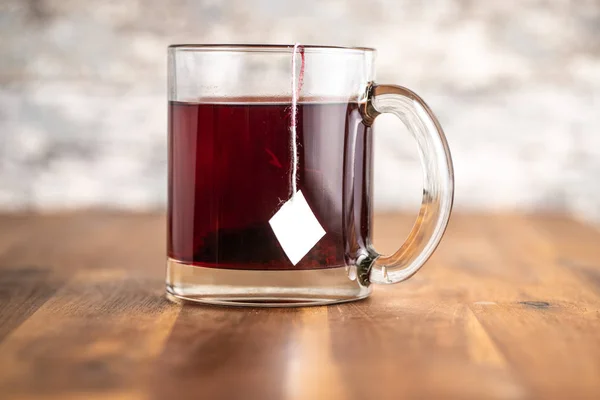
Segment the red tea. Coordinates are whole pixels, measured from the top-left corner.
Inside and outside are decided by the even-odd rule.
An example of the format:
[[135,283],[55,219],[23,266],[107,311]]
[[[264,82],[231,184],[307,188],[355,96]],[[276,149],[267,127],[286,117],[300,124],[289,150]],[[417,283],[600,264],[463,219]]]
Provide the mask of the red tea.
[[291,180],[290,103],[246,102],[233,103],[195,103],[169,102],[169,173],[168,256],[183,263],[206,267],[252,270],[279,270],[332,268],[348,265],[351,257],[369,248],[370,207],[368,203],[369,195],[371,148],[370,128],[363,125],[358,103],[299,103],[297,109],[298,185],[314,214],[326,233],[298,264],[293,265],[286,256],[268,222],[291,196]]

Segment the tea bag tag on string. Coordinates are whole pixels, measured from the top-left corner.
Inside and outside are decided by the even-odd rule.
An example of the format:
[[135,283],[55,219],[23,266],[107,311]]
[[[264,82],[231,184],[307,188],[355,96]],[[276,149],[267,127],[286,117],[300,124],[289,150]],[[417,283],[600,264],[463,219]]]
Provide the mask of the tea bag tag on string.
[[[296,43],[293,48],[292,57],[291,85],[292,95],[290,137],[291,165],[291,186],[290,201],[293,199],[297,192],[298,168],[298,154],[297,131],[297,121],[299,93],[302,87],[305,63],[304,54],[300,49],[299,43]],[[301,56],[301,62],[298,83],[296,79],[297,59],[297,55],[299,52]]]
[[[304,54],[297,43],[293,47],[291,79],[292,97],[290,136],[291,165],[290,170],[290,197],[270,220],[269,222],[273,231],[281,246],[291,263],[295,265],[312,249],[325,234],[325,230],[320,224],[300,190],[297,190],[298,168],[297,118],[299,93],[302,87],[304,68]],[[297,81],[296,76],[298,53],[302,57]]]
[[283,250],[292,264],[295,265],[311,250],[326,233],[315,216],[300,189],[292,198],[285,203],[269,221],[271,227]]

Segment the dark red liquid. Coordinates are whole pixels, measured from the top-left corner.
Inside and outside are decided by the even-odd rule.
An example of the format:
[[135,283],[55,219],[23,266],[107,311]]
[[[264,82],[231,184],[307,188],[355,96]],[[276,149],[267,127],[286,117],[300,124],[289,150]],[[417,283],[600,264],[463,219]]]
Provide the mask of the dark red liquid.
[[329,268],[343,266],[369,247],[370,206],[368,202],[369,196],[371,137],[368,126],[363,125],[357,103],[299,103],[297,118],[298,161],[298,186],[326,234],[296,266],[289,261],[269,225],[269,220],[291,195],[291,179],[290,104],[252,102],[204,104],[171,102],[169,106],[169,175],[168,256],[179,261],[205,267],[258,270],[267,269],[283,270]]

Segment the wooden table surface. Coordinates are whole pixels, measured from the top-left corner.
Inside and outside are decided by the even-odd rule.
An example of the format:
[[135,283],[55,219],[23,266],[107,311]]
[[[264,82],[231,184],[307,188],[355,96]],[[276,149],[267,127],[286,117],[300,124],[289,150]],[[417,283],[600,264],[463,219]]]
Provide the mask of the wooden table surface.
[[[600,399],[600,231],[560,216],[455,215],[439,249],[420,273],[403,284],[376,287],[373,296],[365,301],[325,307],[280,309],[236,308],[170,304],[164,297],[164,216],[105,213],[84,213],[46,216],[0,215],[0,398],[5,399],[354,399],[447,398],[488,399]],[[390,251],[408,231],[411,218],[389,215],[376,219],[376,245]]]

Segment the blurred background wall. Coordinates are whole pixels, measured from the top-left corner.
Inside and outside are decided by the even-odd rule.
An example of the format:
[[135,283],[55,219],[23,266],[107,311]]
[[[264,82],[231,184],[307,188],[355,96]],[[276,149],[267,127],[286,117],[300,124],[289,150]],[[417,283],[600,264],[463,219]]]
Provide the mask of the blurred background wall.
[[[173,43],[293,43],[373,46],[379,50],[377,65],[379,82],[403,84],[421,94],[437,114],[447,134],[455,162],[457,210],[565,211],[587,220],[600,222],[600,0],[529,0],[463,1],[353,0],[337,1],[229,0],[127,0],[94,2],[79,0],[0,0],[0,210],[50,210],[92,207],[162,209],[166,201],[166,45]],[[400,123],[388,116],[377,123],[375,190],[377,210],[402,209],[415,210],[420,200],[421,172],[415,146],[406,132],[399,136]]]

